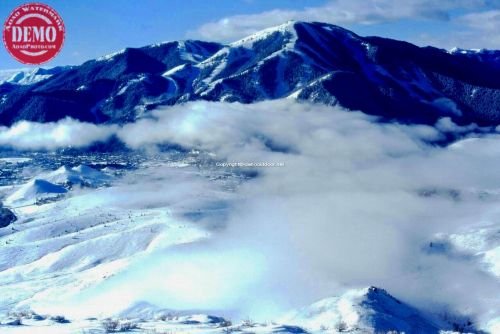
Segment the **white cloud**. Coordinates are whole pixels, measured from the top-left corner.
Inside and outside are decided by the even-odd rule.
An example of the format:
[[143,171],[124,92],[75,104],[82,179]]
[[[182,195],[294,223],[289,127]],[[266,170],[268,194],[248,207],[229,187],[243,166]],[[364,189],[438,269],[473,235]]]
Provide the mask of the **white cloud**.
[[500,10],[492,10],[490,11],[471,13],[461,16],[457,21],[462,22],[468,26],[480,30],[492,32],[498,32],[500,29]]
[[[259,161],[284,162],[286,167],[259,169],[260,176],[239,188],[235,196],[239,200],[230,203],[226,230],[211,242],[201,245],[195,250],[180,250],[171,258],[163,254],[131,269],[131,278],[125,282],[138,281],[135,275],[157,277],[179,258],[187,265],[197,268],[196,275],[185,275],[189,286],[202,286],[206,280],[213,282],[215,276],[221,293],[217,298],[200,300],[165,289],[162,300],[176,300],[176,307],[193,308],[201,303],[207,308],[237,309],[242,315],[262,316],[258,310],[269,313],[269,307],[281,310],[313,301],[339,291],[340,287],[378,285],[411,302],[430,309],[438,309],[444,304],[455,310],[483,315],[500,301],[487,298],[498,293],[497,280],[480,270],[478,265],[468,260],[451,259],[444,256],[431,256],[421,250],[436,233],[448,234],[481,221],[484,212],[495,209],[496,203],[485,203],[473,197],[460,203],[445,197],[422,197],[417,194],[420,189],[456,189],[462,192],[479,192],[484,189],[500,189],[500,177],[494,168],[484,169],[500,162],[496,154],[499,137],[478,140],[462,147],[440,148],[424,144],[421,139],[440,138],[440,132],[431,127],[373,123],[372,118],[357,112],[348,113],[341,109],[289,101],[274,101],[250,105],[200,102],[156,111],[157,121],[144,120],[124,127],[118,136],[135,147],[166,141],[213,152],[221,159],[232,161]],[[220,268],[209,265],[206,269],[196,263],[211,263],[206,254],[224,265]],[[272,151],[266,144],[266,140],[288,150],[292,153]],[[149,300],[168,308],[170,303],[154,298]],[[242,283],[234,286],[221,283],[234,281]]]
[[471,48],[483,48],[500,49],[500,10],[491,10],[489,11],[467,14],[458,18],[457,23],[466,25],[471,28],[470,32],[463,33],[462,38],[465,41],[461,45],[465,44],[466,47]]
[[354,24],[370,24],[393,21],[403,19],[418,19],[451,20],[450,11],[458,9],[482,8],[485,4],[485,0],[444,0],[440,1],[422,0],[407,0],[403,1],[391,0],[333,0],[320,7],[307,7],[301,10],[277,9],[256,14],[246,15],[237,15],[223,18],[217,21],[207,23],[190,33],[191,35],[210,40],[215,40],[227,42],[241,38],[265,28],[283,23],[289,20],[316,21],[325,22],[339,25]]
[[19,122],[10,127],[0,127],[0,145],[4,146],[8,146],[19,149],[34,149],[32,150],[46,149],[50,150],[69,146],[78,147],[88,146],[91,142],[103,141],[107,140],[117,128],[116,126],[100,126],[89,123],[82,123],[72,119],[67,118],[58,122],[48,123],[39,123],[24,121]]
[[433,34],[425,33],[415,38],[415,42],[421,45],[435,45],[446,49],[450,49],[454,47],[458,47],[466,49],[500,49],[500,34],[497,33],[500,31],[500,10],[494,9],[478,12],[473,12],[453,17],[451,22],[452,26],[452,34]]

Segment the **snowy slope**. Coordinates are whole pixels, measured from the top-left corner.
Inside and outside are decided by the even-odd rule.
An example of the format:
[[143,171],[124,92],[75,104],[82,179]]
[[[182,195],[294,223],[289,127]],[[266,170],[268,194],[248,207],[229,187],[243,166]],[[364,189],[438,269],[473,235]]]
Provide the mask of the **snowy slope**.
[[3,83],[10,79],[13,76],[18,73],[23,72],[30,71],[27,69],[14,69],[10,70],[0,70],[0,83]]
[[29,182],[21,186],[12,194],[5,199],[5,204],[14,207],[33,204],[52,199],[56,199],[71,189],[76,186],[81,187],[101,187],[109,184],[112,178],[111,176],[85,165],[81,165],[71,168],[64,166],[54,171],[37,175]]
[[37,177],[46,180],[55,184],[61,185],[69,187],[76,186],[82,186],[97,187],[105,185],[111,180],[111,176],[85,165],[81,165],[71,168],[64,166],[52,172],[40,175]]
[[[207,237],[210,233],[199,226],[188,223],[183,217],[189,213],[190,207],[196,204],[200,197],[176,203],[182,184],[167,197],[166,191],[159,199],[156,189],[144,190],[134,181],[130,183],[123,181],[113,186],[81,191],[73,190],[58,200],[36,206],[32,205],[15,208],[18,220],[14,229],[0,229],[0,240],[2,251],[0,255],[0,313],[4,314],[14,309],[34,308],[46,313],[62,307],[55,300],[70,300],[71,296],[100,283],[124,269],[131,263],[151,252],[178,244],[190,243]],[[9,196],[9,204],[27,204],[32,197],[67,193],[66,189],[43,180],[34,179]],[[189,164],[180,165],[187,167],[167,168],[161,166],[153,167],[145,166],[137,177],[157,182],[159,177],[150,176],[149,167],[161,172],[165,180],[172,178],[181,181],[184,173],[202,178]],[[81,167],[59,169],[56,176],[75,175],[67,171],[75,171],[87,176],[100,173],[88,167]],[[135,203],[131,193],[150,197],[151,201]],[[208,189],[204,196],[215,199],[223,194],[217,191]],[[66,311],[74,316],[78,310],[68,307]],[[115,305],[125,310],[128,305]]]
[[37,201],[44,200],[51,198],[54,198],[66,193],[67,191],[64,187],[54,184],[42,179],[35,179],[22,186],[5,200],[5,204],[11,206],[20,206],[32,204],[36,203]]
[[31,85],[44,80],[48,79],[54,75],[70,68],[70,66],[58,66],[60,67],[46,68],[25,69],[15,70],[6,70],[0,71],[0,84],[5,83],[15,84],[20,85]]

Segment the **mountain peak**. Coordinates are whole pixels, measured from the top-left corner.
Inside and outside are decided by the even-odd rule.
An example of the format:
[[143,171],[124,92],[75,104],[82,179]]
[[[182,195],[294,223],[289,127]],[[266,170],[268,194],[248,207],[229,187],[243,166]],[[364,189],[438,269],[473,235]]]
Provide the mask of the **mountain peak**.
[[355,33],[339,26],[327,23],[290,20],[287,22],[261,30],[239,40],[229,44],[230,47],[241,47],[239,46],[251,47],[253,43],[267,39],[275,35],[282,35],[289,37],[289,39],[295,41],[298,37],[299,31],[304,30],[312,31],[317,30],[315,33],[321,34],[321,29],[330,33],[334,32],[342,34],[352,37],[357,36]]
[[298,23],[295,21],[286,21],[288,22],[275,26],[271,27],[261,30],[228,45],[231,47],[243,47],[252,48],[253,44],[266,39],[274,35],[279,35],[288,37],[290,39],[296,39],[296,34],[295,25]]

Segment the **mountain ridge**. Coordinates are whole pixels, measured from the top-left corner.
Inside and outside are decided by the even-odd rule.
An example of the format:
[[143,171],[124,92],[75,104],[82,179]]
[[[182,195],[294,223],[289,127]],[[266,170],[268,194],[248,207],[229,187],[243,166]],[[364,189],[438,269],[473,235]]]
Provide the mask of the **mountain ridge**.
[[386,119],[407,123],[434,124],[439,118],[449,117],[458,124],[477,123],[484,126],[500,124],[500,83],[497,79],[500,75],[500,50],[457,50],[448,51],[432,47],[419,47],[406,42],[378,37],[362,37],[346,29],[326,23],[290,21],[284,24],[264,30],[227,45],[193,40],[167,42],[136,48],[127,48],[118,52],[61,70],[47,78],[23,86],[9,82],[0,83],[0,124],[9,126],[20,120],[43,122],[56,121],[66,117],[93,123],[126,123],[147,115],[148,111],[160,105],[172,105],[197,100],[251,103],[271,99],[288,98],[341,106],[350,110],[357,110]]

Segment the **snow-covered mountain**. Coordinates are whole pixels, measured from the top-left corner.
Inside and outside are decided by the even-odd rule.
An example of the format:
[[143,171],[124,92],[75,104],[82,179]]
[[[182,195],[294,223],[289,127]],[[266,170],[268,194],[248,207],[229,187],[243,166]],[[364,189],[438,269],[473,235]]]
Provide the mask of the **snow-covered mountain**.
[[321,23],[289,22],[282,25],[265,30],[228,45],[196,41],[184,41],[163,43],[140,48],[130,48],[63,70],[39,82],[21,86],[6,82],[0,86],[0,124],[9,125],[20,120],[27,120],[44,122],[58,120],[67,116],[90,122],[128,122],[142,116],[157,105],[171,105],[193,100],[223,101],[248,103],[286,97],[329,104],[338,104],[347,108],[405,122],[434,123],[439,117],[448,116],[460,123],[476,122],[485,125],[496,125],[500,123],[500,77],[499,51],[472,51],[456,50],[448,51],[430,47],[421,48],[405,42],[376,37],[362,37],[337,26]]
[[[197,41],[178,41],[125,49],[73,67],[13,73],[0,86],[0,126],[24,120],[59,123],[43,124],[22,122],[0,130],[0,140],[13,149],[1,150],[0,223],[0,333],[99,333],[129,331],[139,333],[452,333],[456,332],[495,333],[500,329],[499,301],[500,245],[497,210],[500,193],[498,134],[483,126],[490,136],[469,138],[450,145],[434,146],[456,128],[466,131],[480,128],[474,125],[456,126],[473,122],[488,126],[500,124],[499,51],[421,48],[408,43],[376,37],[362,37],[340,27],[321,23],[288,22],[227,45]],[[417,125],[382,122],[345,108]],[[281,168],[241,168],[240,164],[275,164]],[[62,149],[51,152],[18,152],[34,144],[35,149]],[[125,126],[84,124],[67,118],[96,123],[130,123]],[[171,112],[153,110],[158,105],[176,105]],[[227,103],[183,102],[195,100],[222,101]],[[248,314],[265,323],[241,319]]]
[[24,69],[16,70],[6,70],[0,71],[0,84],[6,83],[20,85],[31,85],[36,83],[47,79],[58,73],[71,68],[71,66],[57,66],[59,67],[47,68]]

